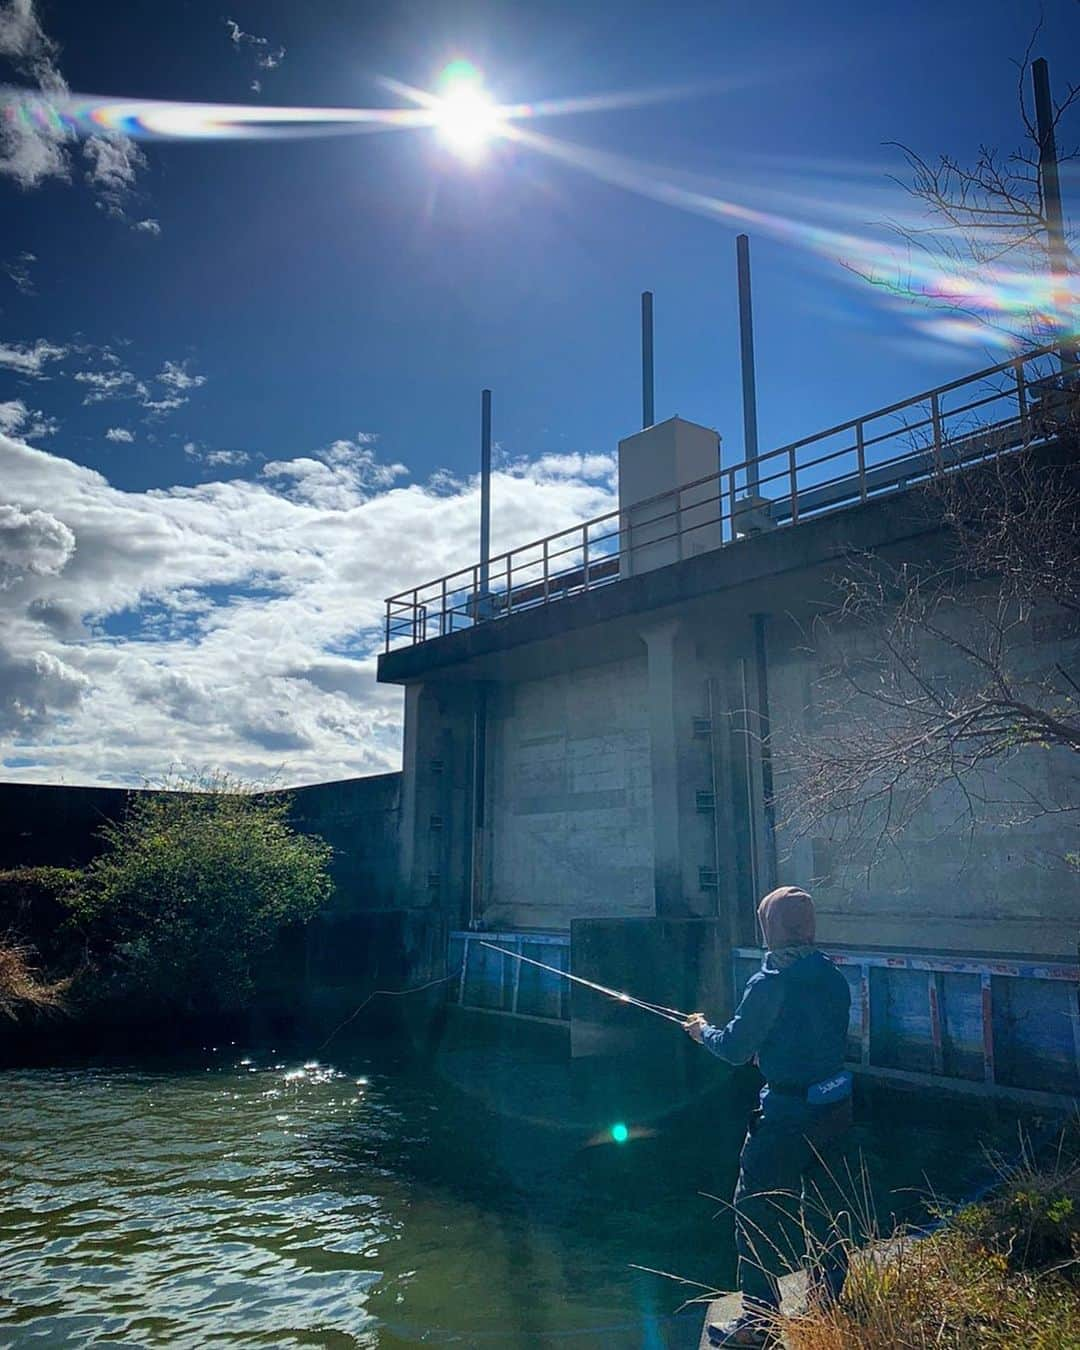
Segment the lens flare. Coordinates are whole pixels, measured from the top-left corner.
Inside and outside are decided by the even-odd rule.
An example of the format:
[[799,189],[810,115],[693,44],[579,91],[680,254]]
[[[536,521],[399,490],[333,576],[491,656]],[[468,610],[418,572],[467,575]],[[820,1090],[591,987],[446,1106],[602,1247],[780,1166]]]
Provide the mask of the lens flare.
[[618,1144],[626,1143],[630,1137],[630,1131],[628,1126],[624,1122],[619,1122],[612,1125],[610,1132],[611,1137],[614,1142]]
[[444,69],[439,82],[442,92],[431,108],[440,140],[462,159],[473,162],[480,159],[492,139],[501,134],[502,130],[499,107],[484,87],[479,71],[467,60],[455,60]]

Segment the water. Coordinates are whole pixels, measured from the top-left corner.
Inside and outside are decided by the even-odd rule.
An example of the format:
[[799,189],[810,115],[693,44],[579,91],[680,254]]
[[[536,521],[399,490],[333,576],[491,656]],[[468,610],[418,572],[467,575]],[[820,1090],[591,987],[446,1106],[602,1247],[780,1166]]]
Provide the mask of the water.
[[[723,1085],[675,1113],[645,1088],[538,1055],[468,1044],[426,1060],[356,1047],[319,1066],[282,1053],[210,1046],[198,1058],[129,1066],[0,1072],[0,1346],[124,1345],[393,1347],[411,1345],[671,1347],[695,1343],[701,1313],[673,1321],[672,1313],[691,1289],[631,1268],[634,1262],[716,1286],[730,1286],[733,1270],[729,1226],[701,1191],[730,1195],[747,1090]],[[921,1125],[891,1109],[862,1138],[879,1184],[959,1186],[978,1118]],[[628,1142],[614,1143],[610,1126],[628,1124]]]

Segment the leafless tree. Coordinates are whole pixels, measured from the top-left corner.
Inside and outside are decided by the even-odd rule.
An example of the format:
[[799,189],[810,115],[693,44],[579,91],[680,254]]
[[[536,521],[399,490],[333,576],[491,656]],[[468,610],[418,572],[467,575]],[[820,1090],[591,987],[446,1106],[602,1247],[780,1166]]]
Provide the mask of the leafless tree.
[[[1017,69],[1016,97],[1024,133],[1021,143],[1012,150],[981,144],[970,161],[947,152],[929,158],[904,142],[888,142],[904,159],[907,173],[889,176],[917,202],[921,221],[893,220],[887,222],[907,247],[912,266],[895,274],[857,269],[863,278],[913,299],[973,318],[1015,339],[1020,336],[1034,346],[1043,346],[1058,336],[1044,314],[1033,310],[1027,317],[1027,333],[1019,334],[1014,326],[1007,327],[994,315],[964,299],[967,287],[946,285],[947,277],[967,282],[991,269],[1010,268],[1019,273],[1049,273],[1054,270],[1048,257],[1049,222],[1040,170],[1040,136],[1029,90],[1031,57],[1041,29],[1041,20]],[[1067,80],[1062,94],[1054,101],[1052,121],[1059,165],[1078,159],[1080,148],[1066,137],[1080,105],[1080,86]],[[1070,237],[1065,244],[1065,266],[1070,276],[1080,275],[1080,259]]]
[[[1004,825],[1051,813],[1080,813],[1080,663],[1060,657],[1080,633],[1080,477],[1072,428],[1058,454],[1022,450],[962,471],[940,471],[921,491],[920,505],[940,530],[932,561],[895,561],[880,554],[853,554],[835,579],[835,598],[813,623],[811,649],[820,666],[807,728],[773,747],[785,824],[797,836],[813,832],[871,843],[871,854],[900,835],[919,813],[931,813],[942,833],[982,819]],[[1065,757],[1063,774],[1031,773],[1031,754],[1050,753]]]

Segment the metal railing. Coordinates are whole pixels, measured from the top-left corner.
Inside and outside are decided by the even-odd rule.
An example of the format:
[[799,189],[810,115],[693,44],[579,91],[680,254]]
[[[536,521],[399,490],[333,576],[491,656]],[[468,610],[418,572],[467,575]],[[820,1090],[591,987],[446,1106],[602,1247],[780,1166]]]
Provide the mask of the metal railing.
[[571,527],[490,559],[485,586],[480,562],[386,599],[385,650],[416,644],[618,581],[633,574],[731,544],[748,536],[855,505],[927,478],[936,472],[1010,451],[1055,436],[1076,406],[1080,387],[1077,377],[1060,373],[1053,348],[1044,348],[998,364],[760,455],[757,462],[758,493],[748,496],[749,464],[745,461],[688,484]]

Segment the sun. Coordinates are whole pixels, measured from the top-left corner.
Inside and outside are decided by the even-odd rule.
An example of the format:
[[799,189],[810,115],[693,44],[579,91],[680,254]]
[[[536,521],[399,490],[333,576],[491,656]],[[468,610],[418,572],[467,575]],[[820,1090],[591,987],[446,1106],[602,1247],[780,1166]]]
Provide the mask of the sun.
[[454,61],[444,69],[440,81],[441,91],[434,105],[434,123],[440,139],[458,156],[468,161],[475,161],[481,158],[491,140],[502,132],[498,106],[484,87],[479,72],[468,61]]

